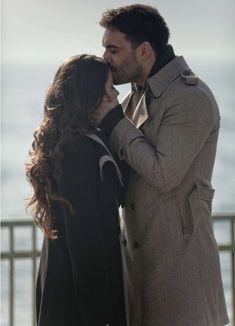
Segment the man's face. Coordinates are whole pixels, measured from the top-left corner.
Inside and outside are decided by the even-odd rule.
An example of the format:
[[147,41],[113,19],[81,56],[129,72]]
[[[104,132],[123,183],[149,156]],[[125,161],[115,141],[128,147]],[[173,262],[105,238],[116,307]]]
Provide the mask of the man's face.
[[106,29],[103,38],[103,45],[105,49],[103,56],[105,60],[109,65],[113,76],[114,84],[124,84],[130,82],[134,82],[138,81],[138,78],[142,70],[140,65],[138,62],[137,54],[137,50],[132,48],[131,44],[126,38],[124,34],[115,29]]

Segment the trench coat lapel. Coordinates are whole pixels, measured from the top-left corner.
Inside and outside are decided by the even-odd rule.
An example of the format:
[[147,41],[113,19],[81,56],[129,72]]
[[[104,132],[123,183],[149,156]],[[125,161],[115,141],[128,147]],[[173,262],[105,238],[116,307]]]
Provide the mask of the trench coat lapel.
[[[136,126],[138,128],[148,119],[149,115],[147,108],[146,101],[146,90],[141,97],[139,101],[134,110],[131,120]],[[128,110],[129,106],[136,105],[132,103],[134,94],[134,91],[131,92],[133,93],[128,94],[127,98],[124,100],[122,104],[124,112],[126,113]]]
[[149,116],[146,104],[146,98],[145,96],[146,90],[143,95],[142,95],[140,100],[134,112],[132,117],[132,121],[136,126],[138,128],[147,120]]

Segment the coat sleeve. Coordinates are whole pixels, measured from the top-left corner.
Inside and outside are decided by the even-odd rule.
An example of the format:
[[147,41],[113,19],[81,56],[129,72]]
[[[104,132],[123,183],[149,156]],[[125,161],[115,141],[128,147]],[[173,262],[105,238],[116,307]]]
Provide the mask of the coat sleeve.
[[100,216],[97,194],[97,177],[99,176],[97,170],[97,159],[92,146],[88,141],[81,141],[70,150],[66,152],[63,167],[63,174],[61,182],[61,193],[72,205],[76,214],[71,214],[69,210],[63,205],[62,210],[63,221],[65,230],[65,237],[72,269],[73,278],[76,296],[86,317],[91,319],[90,312],[93,311],[95,316],[105,314],[107,301],[105,296],[109,293],[107,289],[108,279],[107,264],[103,233]]
[[203,93],[199,97],[196,91],[189,91],[183,96],[174,98],[168,106],[163,117],[159,128],[156,134],[155,143],[150,143],[131,121],[126,118],[122,119],[114,128],[110,138],[110,143],[113,150],[116,151],[121,159],[126,159],[129,165],[151,185],[155,187],[161,192],[168,192],[177,186],[181,181],[187,172],[190,166],[207,140],[214,127],[219,129],[219,116],[218,112],[209,96]]

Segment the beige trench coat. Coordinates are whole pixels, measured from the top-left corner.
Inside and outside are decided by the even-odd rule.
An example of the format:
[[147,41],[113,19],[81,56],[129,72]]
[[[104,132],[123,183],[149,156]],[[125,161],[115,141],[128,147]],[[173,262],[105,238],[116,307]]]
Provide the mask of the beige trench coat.
[[[214,191],[211,186],[211,178],[215,158],[220,119],[218,108],[213,95],[209,88],[191,72],[183,57],[177,57],[147,81],[147,89],[136,108],[133,117],[135,125],[126,118],[122,119],[115,127],[111,135],[110,142],[112,149],[118,153],[121,159],[126,159],[134,170],[130,179],[126,199],[126,205],[122,221],[122,242],[129,317],[130,326],[222,326],[228,322],[222,283],[218,250],[212,229],[211,208]],[[131,93],[123,103],[125,110],[132,102]],[[146,96],[149,103],[146,108]]]

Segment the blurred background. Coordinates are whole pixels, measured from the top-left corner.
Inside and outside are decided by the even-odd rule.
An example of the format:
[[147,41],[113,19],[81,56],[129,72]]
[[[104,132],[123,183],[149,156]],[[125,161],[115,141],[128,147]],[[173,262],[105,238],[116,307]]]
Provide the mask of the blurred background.
[[[24,201],[32,192],[25,180],[24,169],[31,143],[33,130],[39,123],[42,117],[44,97],[48,86],[58,67],[66,57],[76,54],[87,53],[103,56],[102,39],[103,30],[98,23],[102,14],[106,9],[137,2],[133,1],[104,0],[100,1],[60,0],[2,0],[1,7],[2,64],[1,69],[2,80],[1,89],[2,98],[1,103],[1,217],[2,221],[12,221],[31,220],[30,216],[26,214]],[[139,3],[152,5],[159,9],[171,31],[170,43],[174,47],[176,55],[183,55],[191,68],[198,75],[210,86],[219,104],[222,121],[216,162],[214,170],[213,186],[216,190],[213,205],[213,214],[235,216],[235,44],[234,32],[235,28],[235,0],[181,0],[175,1],[167,0],[143,1]],[[11,262],[6,254],[1,261],[1,325],[30,325],[33,317],[32,301],[34,296],[31,279],[35,269],[26,255]],[[26,251],[32,247],[31,231],[28,227],[13,230],[2,224],[1,241],[2,252],[7,252],[11,249]],[[232,317],[233,302],[232,297],[233,262],[231,251],[221,251],[221,260],[226,297],[230,317]],[[231,248],[232,234],[231,224],[232,219],[224,220],[219,219],[215,224],[215,232],[218,243]],[[129,90],[131,85],[127,84],[118,87],[120,101]],[[41,235],[36,232],[36,246],[40,251]],[[12,282],[11,267],[14,266],[14,279]],[[11,233],[14,233],[15,241],[11,240]],[[13,312],[9,303],[13,304]]]

